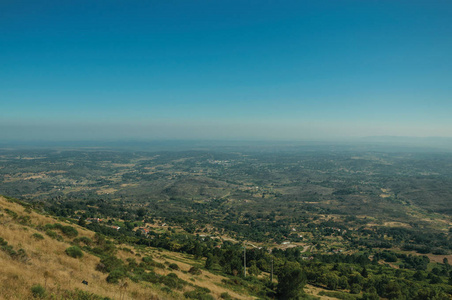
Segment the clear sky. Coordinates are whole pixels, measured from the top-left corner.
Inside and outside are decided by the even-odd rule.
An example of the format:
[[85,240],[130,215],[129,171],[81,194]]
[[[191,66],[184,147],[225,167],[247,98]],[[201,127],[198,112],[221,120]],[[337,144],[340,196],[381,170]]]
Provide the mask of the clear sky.
[[0,3],[0,139],[88,140],[99,139],[264,139],[307,140],[385,135],[398,136],[452,136],[452,0],[432,0],[426,1],[368,0],[276,1],[266,0],[242,1],[149,1],[82,0],[74,1],[36,1],[4,0]]

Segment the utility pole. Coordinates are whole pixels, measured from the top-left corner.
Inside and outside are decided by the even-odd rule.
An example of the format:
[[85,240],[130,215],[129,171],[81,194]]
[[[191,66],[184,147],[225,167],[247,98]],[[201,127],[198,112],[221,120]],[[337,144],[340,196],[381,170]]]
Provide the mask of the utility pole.
[[273,282],[273,265],[274,261],[272,257],[271,264],[271,274],[270,281]]
[[244,243],[244,277],[246,277],[246,246]]

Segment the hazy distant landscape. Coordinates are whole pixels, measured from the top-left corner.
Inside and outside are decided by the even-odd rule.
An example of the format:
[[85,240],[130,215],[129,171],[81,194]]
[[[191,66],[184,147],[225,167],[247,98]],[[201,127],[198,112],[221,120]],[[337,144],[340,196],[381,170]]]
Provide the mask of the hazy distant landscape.
[[[208,257],[201,265],[211,271],[233,276],[244,275],[238,246],[244,244],[250,251],[247,261],[249,280],[255,276],[261,280],[253,283],[241,293],[271,298],[282,293],[280,286],[268,285],[269,268],[268,261],[282,255],[285,260],[299,262],[308,283],[318,289],[326,288],[322,295],[359,299],[362,289],[365,296],[394,298],[386,290],[376,291],[371,288],[385,265],[385,276],[404,279],[396,284],[401,294],[405,284],[422,284],[409,293],[414,297],[422,298],[420,289],[436,288],[448,293],[450,288],[448,259],[452,259],[452,206],[452,152],[427,150],[423,147],[411,148],[406,146],[383,144],[365,145],[361,144],[277,143],[230,143],[182,142],[160,142],[152,144],[127,144],[134,149],[95,147],[26,148],[0,149],[0,193],[24,201],[40,212],[52,215],[136,247],[143,243],[178,253],[194,254],[196,259]],[[338,264],[331,265],[333,277],[325,279],[324,275],[333,261],[359,265],[372,275],[362,276],[356,283],[351,275],[335,274]],[[210,263],[209,259],[221,263],[223,255],[214,251],[215,247],[226,248],[231,246],[238,251],[236,265]],[[86,244],[82,249],[88,253],[105,255]],[[275,271],[282,279],[284,270],[279,261]],[[185,244],[199,243],[199,254]],[[321,295],[308,287],[306,296]],[[135,275],[132,269],[120,277]],[[357,263],[358,256],[366,260]],[[251,286],[261,291],[256,294]],[[114,225],[121,229],[111,231]]]

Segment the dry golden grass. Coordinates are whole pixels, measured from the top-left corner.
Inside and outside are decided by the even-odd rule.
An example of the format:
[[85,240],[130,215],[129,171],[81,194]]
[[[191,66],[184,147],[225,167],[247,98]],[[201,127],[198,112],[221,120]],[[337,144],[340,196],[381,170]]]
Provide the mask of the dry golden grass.
[[[6,240],[16,251],[20,248],[24,249],[29,258],[28,262],[13,260],[5,251],[0,251],[0,299],[32,299],[31,288],[36,283],[46,287],[47,292],[61,297],[65,291],[78,289],[99,295],[105,296],[115,299],[119,299],[120,289],[118,285],[109,284],[105,281],[106,275],[96,271],[95,267],[99,261],[98,257],[86,253],[80,260],[65,255],[65,249],[71,246],[67,243],[54,240],[33,228],[37,225],[42,225],[58,222],[53,218],[44,216],[34,212],[26,213],[24,207],[0,197],[0,236]],[[129,281],[128,286],[123,299],[164,299],[169,298],[162,292],[151,288],[147,285]],[[20,215],[29,215],[32,220],[31,226],[25,226],[17,223],[3,210],[6,208]],[[79,232],[79,236],[93,237],[94,233],[72,224]],[[45,236],[44,240],[36,240],[30,236],[35,233],[39,233]],[[89,281],[89,286],[82,284],[83,280]]]

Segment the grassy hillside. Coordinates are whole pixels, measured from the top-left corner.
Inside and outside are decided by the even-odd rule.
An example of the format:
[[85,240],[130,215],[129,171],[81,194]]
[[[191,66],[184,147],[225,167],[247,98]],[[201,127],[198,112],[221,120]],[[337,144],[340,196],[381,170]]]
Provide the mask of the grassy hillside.
[[[249,295],[221,287],[221,283],[224,277],[202,270],[201,274],[195,275],[188,272],[193,266],[203,266],[204,262],[200,260],[194,260],[192,256],[148,247],[136,249],[120,244],[114,244],[114,252],[116,257],[132,263],[139,263],[145,256],[153,258],[153,262],[157,266],[153,271],[165,279],[169,273],[175,274],[183,284],[175,288],[170,284],[152,283],[140,281],[136,283],[129,279],[122,279],[117,283],[108,283],[106,279],[108,275],[96,270],[102,258],[83,251],[83,257],[79,258],[70,257],[66,252],[68,248],[76,244],[79,240],[95,241],[96,237],[94,233],[74,224],[65,223],[50,216],[45,216],[19,204],[0,197],[0,236],[2,243],[0,254],[0,290],[4,299],[24,299],[33,298],[33,286],[40,285],[45,289],[45,298],[84,299],[103,299],[107,297],[114,299],[183,299],[183,292],[201,291],[215,298],[227,297],[226,293],[236,299],[253,299]],[[75,228],[78,233],[77,237],[66,235],[58,229],[54,230],[45,229],[55,224],[59,224]],[[83,284],[84,279],[89,285]]]

